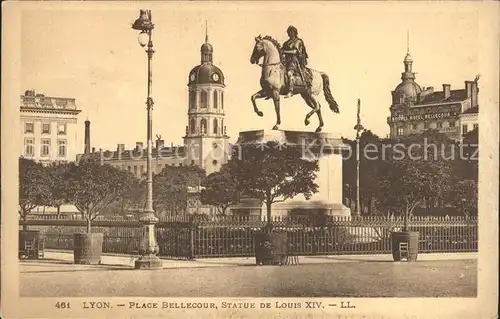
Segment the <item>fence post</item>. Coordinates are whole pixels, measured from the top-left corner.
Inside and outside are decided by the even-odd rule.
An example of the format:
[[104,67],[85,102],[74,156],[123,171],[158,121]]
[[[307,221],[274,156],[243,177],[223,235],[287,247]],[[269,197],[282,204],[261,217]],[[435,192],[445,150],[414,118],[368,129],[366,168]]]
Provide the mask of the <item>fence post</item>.
[[190,256],[188,256],[188,259],[194,259],[195,257],[195,230],[196,224],[195,226],[194,216],[190,215],[189,218],[189,224],[190,244]]

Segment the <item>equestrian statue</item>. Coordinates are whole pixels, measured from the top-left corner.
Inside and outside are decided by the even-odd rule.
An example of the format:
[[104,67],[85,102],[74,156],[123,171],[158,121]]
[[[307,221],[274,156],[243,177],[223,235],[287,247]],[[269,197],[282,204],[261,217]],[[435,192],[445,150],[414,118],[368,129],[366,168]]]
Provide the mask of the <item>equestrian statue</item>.
[[336,113],[339,113],[338,105],[330,91],[329,78],[326,73],[314,70],[307,67],[307,61],[308,57],[304,41],[298,37],[298,30],[293,26],[289,26],[287,32],[289,39],[281,46],[276,40],[269,36],[259,36],[255,38],[255,45],[249,61],[253,64],[258,64],[261,58],[264,58],[261,65],[262,71],[260,80],[261,90],[252,95],[251,99],[254,110],[260,117],[264,115],[258,108],[256,104],[256,100],[262,98],[273,99],[277,120],[273,129],[278,129],[281,123],[280,114],[280,95],[285,95],[285,98],[289,98],[297,94],[301,96],[307,105],[312,109],[306,116],[304,122],[306,126],[310,123],[309,118],[315,113],[318,115],[319,125],[315,132],[321,132],[324,123],[321,113],[321,105],[317,99],[319,94],[323,91],[326,100],[331,110]]

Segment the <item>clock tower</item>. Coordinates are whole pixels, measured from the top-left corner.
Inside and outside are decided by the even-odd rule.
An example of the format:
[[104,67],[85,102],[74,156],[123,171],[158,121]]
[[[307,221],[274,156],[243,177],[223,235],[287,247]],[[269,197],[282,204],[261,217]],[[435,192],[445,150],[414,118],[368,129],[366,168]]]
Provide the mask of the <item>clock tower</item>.
[[226,134],[226,128],[224,122],[225,113],[224,96],[224,76],[221,70],[213,64],[213,47],[208,41],[208,32],[204,42],[201,47],[201,64],[193,68],[189,73],[188,86],[189,101],[188,110],[188,124],[186,127],[186,134],[184,137],[184,143],[186,154],[186,165],[196,165],[206,170],[207,175],[211,173],[219,170],[222,165],[228,161],[230,148],[229,145],[229,138]]

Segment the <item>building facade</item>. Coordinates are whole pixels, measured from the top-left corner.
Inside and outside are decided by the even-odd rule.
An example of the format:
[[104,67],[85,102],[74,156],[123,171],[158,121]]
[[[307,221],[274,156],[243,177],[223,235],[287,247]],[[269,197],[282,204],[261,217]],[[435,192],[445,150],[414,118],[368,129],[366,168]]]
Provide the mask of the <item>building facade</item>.
[[478,77],[473,81],[465,81],[465,88],[451,90],[451,84],[442,84],[442,91],[435,91],[433,87],[422,87],[415,82],[415,74],[412,69],[413,60],[408,52],[404,61],[404,71],[401,76],[402,81],[392,92],[392,103],[390,107],[391,116],[387,118],[387,122],[390,127],[390,138],[397,138],[415,134],[419,134],[429,129],[433,129],[445,134],[451,139],[460,140],[464,134],[478,126],[478,113],[479,109],[478,100]]
[[46,164],[53,162],[63,162],[74,161],[76,156],[77,130],[78,114],[82,111],[76,108],[75,98],[66,98],[45,96],[44,94],[37,93],[33,90],[27,90],[20,98],[20,109],[21,135],[23,138],[20,153],[23,157],[37,161]]

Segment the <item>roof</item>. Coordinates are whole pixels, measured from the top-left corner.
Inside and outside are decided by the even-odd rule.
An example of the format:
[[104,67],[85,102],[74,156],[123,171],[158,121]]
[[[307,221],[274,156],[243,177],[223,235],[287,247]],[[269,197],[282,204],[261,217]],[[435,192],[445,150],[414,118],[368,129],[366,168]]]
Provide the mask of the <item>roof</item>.
[[393,94],[397,95],[403,93],[404,97],[415,98],[419,93],[423,92],[421,88],[417,83],[412,80],[404,80],[397,86],[393,92]]
[[188,85],[197,84],[215,84],[224,85],[224,76],[222,71],[216,66],[211,63],[204,63],[195,67],[190,71],[189,76],[189,81]]
[[[146,158],[147,156],[146,148],[141,151],[136,149],[131,149],[129,150],[123,150],[119,155],[118,151],[111,151],[107,150],[102,152],[105,160],[134,160]],[[158,157],[165,158],[173,158],[177,157],[181,159],[185,157],[185,146],[175,146],[173,147],[165,147],[160,149],[152,148],[152,158],[154,159]],[[97,151],[90,154],[91,158],[98,159],[100,158],[100,151]],[[82,156],[85,154],[81,154]]]
[[467,93],[465,89],[459,89],[457,90],[450,90],[450,95],[446,100],[444,97],[444,92],[442,91],[437,91],[424,96],[420,96],[420,100],[418,103],[419,105],[432,104],[444,103],[453,102],[459,102],[463,101],[467,99]]
[[474,106],[476,107],[472,107],[463,112],[462,114],[475,114],[479,113],[479,106]]
[[405,57],[404,62],[413,62],[413,60],[410,54],[408,52],[407,55]]

